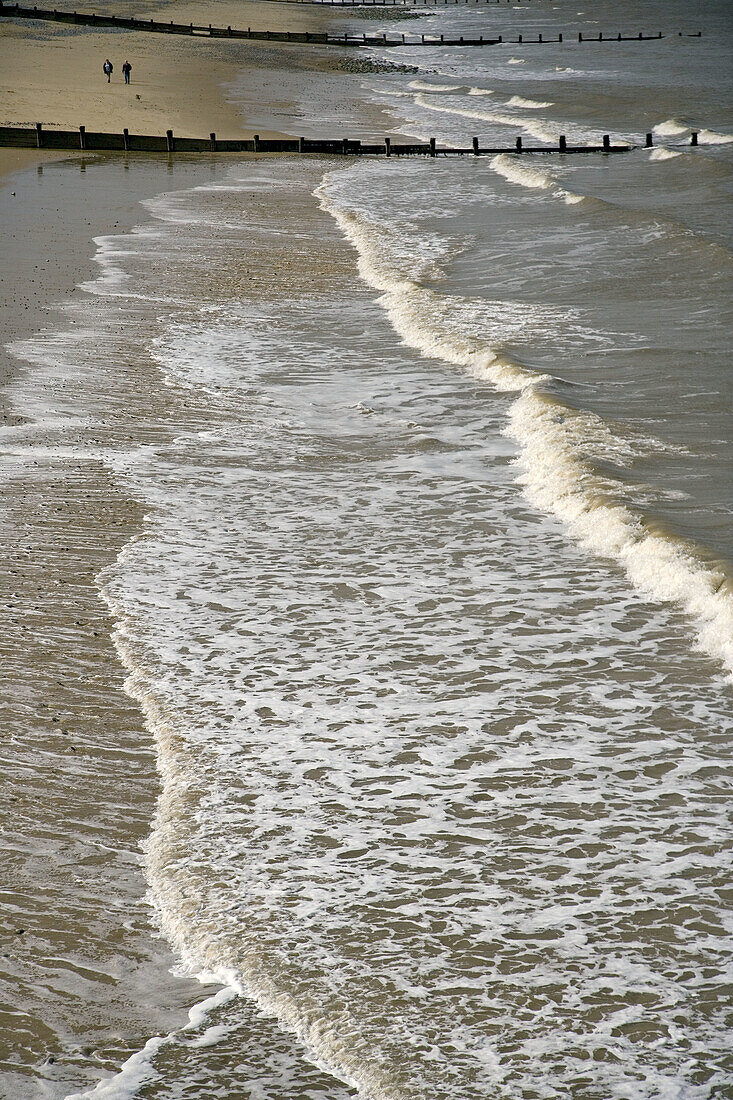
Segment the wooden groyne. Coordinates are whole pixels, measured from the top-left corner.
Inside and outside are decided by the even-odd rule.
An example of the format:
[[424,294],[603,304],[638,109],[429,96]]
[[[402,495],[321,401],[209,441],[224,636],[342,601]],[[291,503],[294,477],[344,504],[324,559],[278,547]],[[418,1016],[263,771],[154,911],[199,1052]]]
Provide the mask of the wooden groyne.
[[[246,153],[263,154],[274,153],[359,156],[468,156],[495,155],[503,153],[549,153],[578,154],[627,152],[635,146],[627,144],[612,144],[609,134],[604,136],[600,145],[570,146],[562,135],[556,145],[526,146],[518,136],[513,147],[497,147],[482,145],[476,136],[469,147],[439,146],[435,138],[423,143],[395,143],[388,136],[379,142],[365,142],[345,138],[327,139],[286,138],[262,139],[257,135],[250,139],[219,139],[213,131],[206,139],[176,137],[171,129],[164,136],[131,134],[127,128],[120,133],[106,133],[88,130],[82,125],[76,130],[45,129],[39,122],[33,127],[0,127],[0,147],[12,147],[99,152],[128,152],[180,154],[205,153]],[[651,144],[651,135],[647,135],[647,144]]]
[[[0,17],[44,20],[103,28],[125,29],[134,31],[182,35],[222,39],[246,39],[282,43],[351,47],[376,46],[380,47],[419,46],[434,46],[469,47],[498,45],[503,43],[528,45],[560,43],[573,37],[559,33],[556,38],[539,33],[537,38],[524,37],[520,34],[515,38],[505,38],[500,34],[494,37],[479,37],[436,35],[343,34],[336,35],[319,32],[297,31],[274,31],[215,27],[211,25],[184,24],[81,12],[39,8],[4,3],[0,1]],[[625,35],[620,32],[609,35],[599,31],[598,38],[578,32],[577,42],[625,42],[656,41],[666,37],[662,33]],[[697,33],[685,37],[701,37],[701,31]]]

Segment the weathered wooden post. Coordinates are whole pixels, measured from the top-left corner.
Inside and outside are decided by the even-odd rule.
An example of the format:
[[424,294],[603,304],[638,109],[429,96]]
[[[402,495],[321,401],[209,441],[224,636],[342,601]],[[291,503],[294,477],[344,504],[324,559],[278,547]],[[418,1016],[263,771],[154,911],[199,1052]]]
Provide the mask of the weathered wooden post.
[[522,139],[519,135],[516,139],[516,152],[521,154],[522,150]]
[[213,153],[217,151],[216,134],[215,132],[210,132],[210,151]]
[[472,141],[473,149],[473,154],[477,156],[479,155],[479,141],[478,137],[473,137]]
[[563,34],[561,33],[559,33],[558,40],[559,44],[563,42]]
[[391,156],[391,140],[388,136],[385,139],[385,148],[386,156],[389,157]]
[[430,151],[429,155],[433,158],[436,157],[436,138],[429,138],[429,147]]
[[578,42],[582,42],[583,41],[582,32],[579,32],[578,35]]
[[125,152],[129,151],[129,132],[127,128],[123,128],[123,148]]
[[170,129],[166,131],[166,138],[167,150],[169,154],[175,151],[175,147],[173,131]]
[[227,28],[227,32],[228,36],[232,37],[232,28],[230,24]]
[[260,137],[257,133],[253,136],[254,152],[256,153],[260,153]]
[[349,142],[347,138],[342,138],[342,154],[347,154],[349,150],[348,149]]
[[610,135],[605,134],[603,137],[603,151],[605,152],[610,151]]
[[542,43],[543,39],[542,38],[542,33],[539,33],[538,38],[538,43]]
[[691,136],[691,146],[698,146],[698,131],[692,131]]
[[80,150],[86,150],[86,137],[85,126],[79,126],[80,144]]
[[38,148],[43,148],[43,142],[42,123],[36,123],[36,143]]
[[653,145],[653,136],[651,132],[646,134],[646,142],[645,144],[646,148],[651,148]]
[[522,34],[519,34],[518,37],[518,43],[521,44],[523,40]]
[[302,137],[298,137],[298,152],[301,154],[305,153],[305,139]]
[[565,135],[560,135],[559,140],[559,150],[562,154],[567,152],[567,144]]

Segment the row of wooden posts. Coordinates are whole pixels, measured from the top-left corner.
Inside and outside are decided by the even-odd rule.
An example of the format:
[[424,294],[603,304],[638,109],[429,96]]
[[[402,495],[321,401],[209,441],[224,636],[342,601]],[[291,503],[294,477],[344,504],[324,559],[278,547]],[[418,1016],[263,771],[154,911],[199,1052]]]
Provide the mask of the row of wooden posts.
[[[356,8],[364,7],[371,8],[379,7],[402,8],[409,12],[416,7],[433,7],[464,4],[486,5],[495,3],[499,4],[503,2],[520,4],[523,0],[272,0],[272,2],[312,5],[319,7],[329,6],[333,7]],[[532,0],[524,0],[526,4]]]
[[[525,146],[521,137],[517,137],[513,147],[481,147],[478,137],[473,137],[471,147],[439,147],[434,137],[426,143],[395,143],[388,137],[378,143],[347,139],[323,139],[289,138],[261,139],[257,134],[251,139],[218,139],[215,132],[211,132],[208,139],[176,138],[172,130],[167,130],[164,137],[155,135],[132,135],[127,128],[116,134],[87,131],[85,125],[76,130],[44,130],[42,122],[33,127],[0,127],[0,146],[91,151],[105,151],[187,153],[210,152],[288,153],[334,155],[436,156],[441,155],[494,155],[502,153],[545,153],[580,154],[596,152],[607,153],[629,152],[634,146],[627,143],[613,146],[609,135],[603,135],[602,145],[569,145],[565,135],[560,135],[556,146]],[[653,147],[653,134],[646,133],[645,148]],[[693,131],[691,135],[691,145],[698,145],[698,133]]]
[[[350,34],[336,35],[318,32],[298,31],[253,31],[251,27],[246,30],[201,25],[169,23],[88,13],[25,7],[18,4],[7,4],[0,1],[0,16],[48,20],[85,25],[120,28],[157,33],[183,34],[210,37],[238,38],[306,44],[395,47],[400,46],[485,46],[503,44],[539,44],[564,41],[563,33],[559,33],[557,38],[544,36],[539,32],[537,38],[528,38],[520,34],[514,39],[505,38],[500,34],[494,37],[445,36],[446,34],[409,36],[404,33],[391,37],[386,34]],[[619,32],[614,35],[599,33],[597,38],[578,31],[578,42],[643,41],[658,40],[664,37],[663,33],[626,35]],[[701,31],[696,33],[685,37],[701,37]]]

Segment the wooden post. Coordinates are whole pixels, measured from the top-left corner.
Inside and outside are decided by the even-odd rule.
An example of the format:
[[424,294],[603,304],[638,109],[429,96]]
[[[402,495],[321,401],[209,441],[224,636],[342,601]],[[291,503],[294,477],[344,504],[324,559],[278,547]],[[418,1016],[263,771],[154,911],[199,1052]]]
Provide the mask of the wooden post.
[[567,152],[567,144],[565,135],[560,135],[559,140],[559,152],[563,153]]
[[698,131],[692,131],[691,136],[691,146],[698,146]]
[[348,149],[349,142],[348,139],[344,138],[343,140],[342,138],[342,154],[347,154],[349,150]]
[[522,139],[519,135],[516,139],[516,152],[521,154],[522,150]]
[[543,34],[539,33],[538,38],[538,42],[541,43],[542,43],[543,39],[542,40],[542,35]]
[[610,136],[606,134],[607,135],[603,135],[603,148],[604,152],[610,151]]
[[227,32],[228,36],[232,37],[232,27],[229,25],[227,28]]
[[43,147],[43,142],[42,123],[36,123],[36,141],[38,149]]
[[646,148],[651,148],[653,145],[653,136],[651,132],[646,134]]
[[385,146],[386,156],[389,157],[391,156],[391,140],[388,136],[385,139]]
[[85,126],[79,126],[80,142],[80,146],[81,150],[86,150],[86,139]]
[[123,128],[123,148],[125,152],[129,151],[129,132],[127,128]]
[[211,131],[210,136],[210,149],[212,153],[216,152],[217,148],[216,137],[216,133]]
[[479,141],[478,137],[473,137],[472,141],[473,147],[473,154],[477,156],[479,153]]
[[430,152],[429,154],[433,159],[436,155],[436,138],[430,138],[429,142],[429,146]]
[[583,41],[582,32],[579,32],[578,35],[578,42],[582,42]]
[[305,151],[305,139],[302,137],[298,137],[298,152],[302,155]]
[[522,42],[522,34],[519,34],[518,39],[518,44],[521,44]]
[[254,146],[254,153],[260,153],[260,136],[256,133],[253,138]]
[[166,131],[166,136],[167,150],[169,154],[175,151],[175,147],[174,140],[173,131],[170,129]]
[[558,42],[561,43],[563,42],[563,36],[561,32],[558,37]]

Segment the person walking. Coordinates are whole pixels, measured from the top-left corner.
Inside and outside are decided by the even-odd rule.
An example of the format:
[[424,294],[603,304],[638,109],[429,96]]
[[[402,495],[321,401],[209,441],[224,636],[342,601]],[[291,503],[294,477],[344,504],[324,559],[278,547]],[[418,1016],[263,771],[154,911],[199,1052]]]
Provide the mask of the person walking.
[[110,83],[111,77],[113,70],[113,65],[107,57],[103,65],[103,70],[107,77],[108,83]]
[[123,63],[122,70],[124,77],[124,82],[129,85],[130,83],[131,64],[127,60]]

